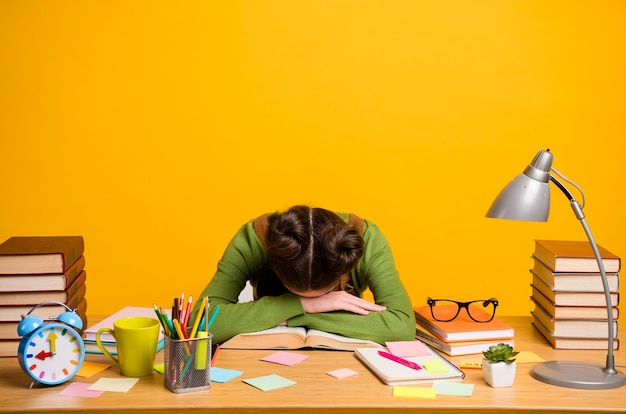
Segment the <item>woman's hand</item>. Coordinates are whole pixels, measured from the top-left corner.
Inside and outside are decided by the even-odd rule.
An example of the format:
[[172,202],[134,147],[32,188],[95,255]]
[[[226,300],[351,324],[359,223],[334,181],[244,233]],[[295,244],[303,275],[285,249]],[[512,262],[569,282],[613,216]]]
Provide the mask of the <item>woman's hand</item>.
[[362,315],[366,315],[371,311],[378,312],[386,310],[385,306],[379,305],[357,297],[344,291],[331,291],[320,296],[314,297],[306,297],[300,296],[300,300],[306,313],[321,313],[339,310],[342,310]]

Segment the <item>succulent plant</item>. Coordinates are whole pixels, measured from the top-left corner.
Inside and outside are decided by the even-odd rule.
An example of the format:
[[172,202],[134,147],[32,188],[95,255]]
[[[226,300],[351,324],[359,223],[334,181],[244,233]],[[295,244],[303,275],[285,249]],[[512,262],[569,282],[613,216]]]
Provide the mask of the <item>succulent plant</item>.
[[499,344],[491,346],[487,350],[482,352],[484,357],[491,363],[503,362],[507,364],[510,364],[515,361],[515,357],[519,352],[513,350],[513,347],[507,344],[503,343],[499,343]]

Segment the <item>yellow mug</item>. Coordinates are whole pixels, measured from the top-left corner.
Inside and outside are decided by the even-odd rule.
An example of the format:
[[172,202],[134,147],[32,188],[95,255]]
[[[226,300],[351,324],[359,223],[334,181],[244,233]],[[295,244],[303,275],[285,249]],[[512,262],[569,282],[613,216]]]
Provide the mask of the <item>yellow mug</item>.
[[[160,326],[159,320],[153,318],[140,316],[122,318],[115,321],[113,329],[107,328],[102,328],[96,332],[96,343],[100,350],[110,359],[114,362],[119,365],[121,374],[125,376],[136,377],[151,375],[153,369]],[[115,338],[117,353],[117,358],[108,351],[102,343],[100,336],[105,332],[109,333]]]

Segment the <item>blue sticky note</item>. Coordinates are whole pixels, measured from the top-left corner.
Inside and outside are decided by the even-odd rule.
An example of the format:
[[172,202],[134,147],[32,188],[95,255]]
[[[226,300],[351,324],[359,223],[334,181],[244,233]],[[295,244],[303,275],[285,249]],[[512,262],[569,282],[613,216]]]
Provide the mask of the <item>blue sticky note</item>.
[[219,383],[224,383],[233,379],[243,374],[243,372],[235,370],[227,369],[216,367],[210,367],[210,377],[211,381]]

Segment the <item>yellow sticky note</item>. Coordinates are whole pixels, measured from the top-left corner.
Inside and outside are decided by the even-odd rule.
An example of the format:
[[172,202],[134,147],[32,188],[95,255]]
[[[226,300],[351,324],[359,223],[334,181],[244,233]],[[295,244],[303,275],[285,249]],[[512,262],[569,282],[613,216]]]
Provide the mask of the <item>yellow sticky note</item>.
[[459,364],[460,368],[471,369],[481,369],[482,367],[482,360],[478,359],[467,359],[459,358]]
[[540,362],[544,362],[545,360],[533,352],[529,351],[521,351],[515,358],[517,363],[527,363]]
[[430,373],[435,374],[440,373],[444,373],[448,372],[448,369],[446,365],[440,360],[429,360],[424,363],[424,366]]
[[391,394],[395,397],[425,398],[429,398],[432,399],[436,398],[436,389],[432,388],[414,387],[402,386],[394,386]]

